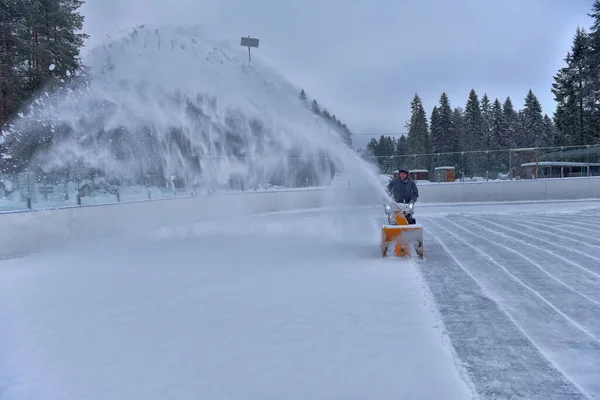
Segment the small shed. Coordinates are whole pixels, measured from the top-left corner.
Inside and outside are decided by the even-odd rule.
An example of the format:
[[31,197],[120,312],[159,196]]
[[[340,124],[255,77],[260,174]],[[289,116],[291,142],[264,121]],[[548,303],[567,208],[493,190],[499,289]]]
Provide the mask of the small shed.
[[409,177],[415,181],[422,180],[426,181],[429,180],[429,171],[425,169],[411,169],[413,170],[409,170]]
[[434,170],[434,177],[436,182],[454,182],[455,180],[455,167],[449,166],[439,166],[441,167],[436,167]]

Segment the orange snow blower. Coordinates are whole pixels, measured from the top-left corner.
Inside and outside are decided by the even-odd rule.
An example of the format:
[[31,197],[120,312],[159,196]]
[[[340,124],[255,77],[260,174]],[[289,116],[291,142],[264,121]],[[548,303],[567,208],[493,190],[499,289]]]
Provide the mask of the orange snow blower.
[[384,204],[385,213],[388,215],[388,224],[382,227],[382,256],[387,257],[391,249],[396,257],[411,257],[414,251],[420,259],[424,259],[424,251],[423,228],[417,224],[413,217],[414,203],[406,204],[401,204],[393,202]]

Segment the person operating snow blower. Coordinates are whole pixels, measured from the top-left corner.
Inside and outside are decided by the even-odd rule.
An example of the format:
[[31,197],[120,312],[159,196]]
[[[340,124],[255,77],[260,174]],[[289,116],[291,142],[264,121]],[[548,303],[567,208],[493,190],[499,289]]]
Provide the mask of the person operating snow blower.
[[414,210],[414,204],[420,196],[415,182],[409,177],[407,169],[400,169],[398,176],[391,180],[387,187],[387,190],[393,201],[384,201],[384,210],[388,217],[388,224],[382,225],[382,236],[381,249],[383,257],[387,256],[391,253],[398,257],[410,257],[413,251],[422,259],[424,258],[423,228],[417,224],[413,216]]
[[[417,200],[419,196],[418,188],[414,180],[411,179],[408,175],[408,170],[400,168],[398,176],[390,181],[387,187],[388,192],[396,203],[408,204],[412,207]],[[409,224],[415,224],[416,222],[412,216],[413,215],[408,215]]]

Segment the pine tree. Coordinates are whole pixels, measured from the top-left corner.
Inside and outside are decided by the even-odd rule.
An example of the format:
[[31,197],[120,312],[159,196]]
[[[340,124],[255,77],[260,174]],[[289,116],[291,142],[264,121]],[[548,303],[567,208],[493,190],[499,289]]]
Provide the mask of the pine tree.
[[395,142],[394,163],[394,170],[401,168],[407,164],[407,160],[409,152],[407,139],[405,135],[401,135]]
[[559,136],[558,131],[552,119],[546,114],[544,114],[544,120],[545,136],[548,141],[548,145],[552,147],[556,147],[561,146],[560,141],[561,143],[561,139]]
[[377,149],[378,143],[377,139],[373,138],[372,137],[366,146],[366,148],[370,156],[376,157],[377,153]]
[[24,89],[25,80],[21,78],[24,74],[24,70],[29,55],[26,47],[23,43],[27,43],[28,31],[25,24],[26,20],[25,2],[21,1],[6,1],[0,8],[0,128],[14,115],[20,106],[28,96]]
[[461,107],[457,107],[453,109],[452,118],[452,124],[455,131],[456,143],[455,147],[457,148],[457,151],[464,151],[463,147],[464,125],[464,112]]
[[452,124],[454,132],[454,147],[456,151],[449,159],[441,160],[438,163],[438,166],[455,166],[456,176],[458,178],[462,176],[464,172],[464,168],[463,157],[461,153],[464,149],[462,147],[464,132],[464,110],[460,107],[455,107],[452,114]]
[[84,18],[77,11],[84,2],[80,0],[38,0],[26,2],[21,0],[5,0],[0,8],[0,85],[1,96],[0,101],[0,123],[4,123],[20,109],[39,89],[46,88],[50,90],[63,83],[74,79],[82,67],[79,51],[88,35],[80,32],[83,26]]
[[321,113],[320,108],[318,103],[315,98],[312,103],[312,109],[314,113],[319,114]]
[[588,126],[590,127],[589,134],[591,137],[587,139],[590,143],[600,143],[600,0],[595,0],[592,6],[592,13],[588,14],[593,19],[593,23],[590,29],[589,38],[589,45],[590,49],[586,64],[588,70],[587,74],[589,81],[586,93],[587,102],[586,107],[590,110],[589,122]]
[[463,140],[463,148],[467,153],[462,158],[463,162],[464,172],[467,176],[484,176],[487,170],[486,168],[487,158],[486,154],[480,151],[485,150],[485,135],[486,137],[484,122],[478,97],[474,89],[471,89],[465,110]]
[[405,135],[401,135],[399,139],[397,140],[396,145],[395,155],[398,156],[405,156],[409,154],[408,144],[407,139]]
[[499,173],[506,173],[509,168],[509,154],[505,151],[500,151],[507,148],[507,135],[508,131],[502,104],[496,98],[491,109],[490,118],[491,116],[491,128],[489,144],[489,165],[488,170],[491,171],[492,177]]
[[525,99],[525,103],[522,115],[523,131],[524,135],[523,140],[523,146],[528,147],[544,147],[548,145],[548,139],[546,136],[546,130],[544,124],[541,105],[536,97],[530,89]]
[[452,108],[451,107],[449,99],[445,92],[440,96],[439,105],[439,127],[441,134],[436,143],[435,152],[445,153],[452,152],[456,152],[460,151],[458,134],[455,127]]
[[430,118],[431,146],[431,151],[434,153],[438,152],[438,144],[441,142],[443,134],[440,127],[439,120],[439,111],[437,107],[438,106],[434,106]]
[[[430,150],[429,129],[426,114],[423,107],[422,101],[418,94],[416,94],[411,102],[411,118],[407,127],[408,129],[408,146],[411,154],[429,154]],[[430,161],[428,156],[415,157],[413,168],[429,168]]]
[[493,103],[490,114],[491,120],[491,131],[489,145],[489,150],[499,150],[507,148],[507,127],[504,114],[502,105],[497,98]]
[[490,140],[492,121],[492,105],[486,92],[484,94],[481,101],[481,111],[483,123],[483,148],[488,150]]
[[303,88],[300,93],[300,94],[299,98],[304,101],[305,100],[307,99],[307,96]]
[[559,134],[553,141],[557,145],[580,144],[586,144],[593,135],[590,123],[590,111],[588,105],[591,100],[587,94],[589,90],[589,82],[586,65],[590,53],[589,38],[584,29],[578,27],[570,51],[565,58],[566,66],[560,69],[554,77],[554,82],[552,86],[552,92],[557,103],[557,108],[555,114],[555,119]]
[[478,97],[474,89],[469,92],[469,96],[465,110],[464,123],[463,142],[462,147],[464,151],[479,151],[484,150],[484,140],[485,130],[483,118]]
[[31,29],[32,37],[32,44],[30,54],[28,77],[28,91],[34,92],[49,84],[51,88],[59,84],[60,80],[65,80],[74,75],[81,65],[81,61],[79,57],[79,50],[83,45],[84,40],[90,36],[83,33],[77,33],[82,30],[84,18],[77,11],[83,4],[84,0],[36,0],[28,10],[28,25]]
[[506,125],[506,133],[505,148],[509,148],[507,149],[518,147],[519,140],[518,133],[520,132],[518,114],[514,107],[511,99],[508,96],[503,103],[503,113],[504,121]]

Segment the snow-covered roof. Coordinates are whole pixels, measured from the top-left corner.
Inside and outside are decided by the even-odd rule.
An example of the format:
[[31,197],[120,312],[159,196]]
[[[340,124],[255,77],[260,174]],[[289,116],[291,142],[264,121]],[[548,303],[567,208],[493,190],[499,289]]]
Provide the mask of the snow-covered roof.
[[425,169],[412,169],[414,170],[409,170],[409,173],[426,173],[429,171]]
[[596,166],[600,166],[600,163],[592,163],[570,162],[565,162],[545,161],[539,162],[533,162],[525,163],[521,164],[522,167],[535,166],[537,165],[542,166],[547,166],[568,167],[577,167]]
[[435,170],[453,170],[456,168],[452,166],[439,166],[441,167],[436,167]]

